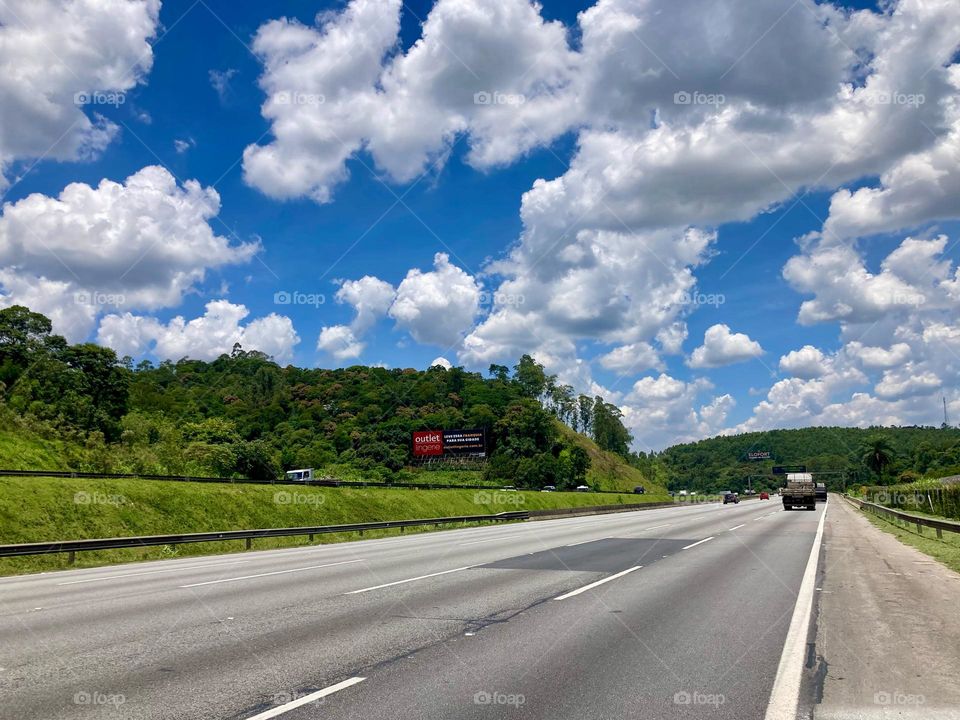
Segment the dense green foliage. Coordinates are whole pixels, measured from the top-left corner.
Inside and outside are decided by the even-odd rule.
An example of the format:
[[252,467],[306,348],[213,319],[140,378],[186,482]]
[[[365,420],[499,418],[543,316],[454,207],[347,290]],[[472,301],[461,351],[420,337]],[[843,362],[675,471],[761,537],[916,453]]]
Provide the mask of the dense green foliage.
[[[960,472],[960,428],[910,427],[868,428],[814,427],[790,430],[776,430],[718,437],[672,447],[645,461],[661,465],[667,485],[671,490],[690,489],[702,492],[714,492],[724,489],[740,491],[746,488],[748,477],[753,476],[752,485],[755,489],[772,489],[779,486],[782,478],[770,474],[774,465],[805,465],[810,472],[832,473],[817,476],[832,489],[839,489],[845,484],[885,485],[916,480],[922,477],[940,477]],[[768,461],[748,461],[747,454],[752,451],[770,451],[772,459]]]
[[953,482],[945,484],[935,480],[925,480],[911,483],[888,486],[873,486],[857,489],[856,494],[865,500],[901,510],[935,515],[960,520],[960,483]]
[[100,432],[109,440],[118,439],[120,431],[119,421],[126,410],[128,374],[118,363],[114,351],[91,344],[68,345],[63,337],[51,334],[51,324],[48,318],[20,306],[14,306],[0,311],[0,381],[6,403],[16,412],[48,420],[57,420],[70,426]]
[[134,367],[129,358],[118,360],[112,350],[90,344],[72,345],[52,333],[49,319],[16,305],[0,311],[0,376],[6,409],[25,422],[45,423],[74,445],[82,444],[84,470],[272,478],[291,468],[346,468],[366,473],[368,479],[397,480],[411,463],[410,433],[427,429],[486,428],[491,458],[483,467],[482,480],[531,488],[549,484],[568,489],[588,481],[592,458],[581,435],[563,433],[561,423],[592,437],[599,449],[628,457],[631,438],[621,420],[620,410],[599,397],[574,396],[572,387],[561,385],[528,355],[512,369],[491,365],[489,376],[436,366],[425,371],[354,366],[336,370],[280,367],[267,356],[235,346],[232,353],[207,362],[186,359],[154,365],[145,360]]

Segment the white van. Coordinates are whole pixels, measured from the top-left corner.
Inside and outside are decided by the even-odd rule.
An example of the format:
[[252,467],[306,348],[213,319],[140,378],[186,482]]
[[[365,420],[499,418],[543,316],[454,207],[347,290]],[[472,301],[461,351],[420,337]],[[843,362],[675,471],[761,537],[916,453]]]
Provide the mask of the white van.
[[314,470],[310,468],[308,469],[299,469],[286,471],[285,475],[288,482],[311,482],[314,478]]

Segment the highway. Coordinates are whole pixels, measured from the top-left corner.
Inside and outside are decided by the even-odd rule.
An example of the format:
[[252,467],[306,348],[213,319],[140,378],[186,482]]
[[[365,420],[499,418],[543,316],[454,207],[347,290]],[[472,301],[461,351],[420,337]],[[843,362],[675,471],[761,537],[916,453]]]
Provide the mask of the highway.
[[[808,613],[800,613],[803,637],[796,637],[798,597],[826,512],[784,512],[775,499],[727,505],[710,504],[455,530],[346,543],[114,566],[0,579],[0,718],[47,720],[66,718],[210,719],[231,720],[378,718],[764,718],[786,646],[802,649]],[[781,678],[778,693],[790,688],[789,678]]]

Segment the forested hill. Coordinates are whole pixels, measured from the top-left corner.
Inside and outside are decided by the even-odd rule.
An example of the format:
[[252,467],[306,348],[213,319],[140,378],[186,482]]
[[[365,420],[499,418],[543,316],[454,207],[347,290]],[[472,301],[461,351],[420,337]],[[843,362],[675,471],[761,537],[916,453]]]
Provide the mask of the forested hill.
[[[804,465],[811,471],[847,471],[847,480],[871,484],[910,481],[924,476],[939,477],[960,472],[960,428],[890,427],[881,428],[812,427],[799,429],[766,431],[719,437],[671,447],[656,456],[668,471],[670,488],[709,491],[729,488],[736,490],[745,487],[746,478],[751,475],[766,475],[768,479],[753,487],[775,487],[770,471],[774,465]],[[748,452],[771,452],[770,461],[749,461]],[[823,476],[827,483],[837,487],[843,479],[839,476]],[[885,458],[890,462],[881,462],[879,469],[871,459],[879,456]]]
[[118,359],[112,350],[91,344],[70,345],[52,332],[50,320],[21,306],[0,310],[0,376],[5,424],[17,423],[38,435],[64,443],[71,469],[273,478],[286,469],[312,467],[338,475],[390,480],[410,471],[412,430],[486,428],[492,452],[488,464],[470,477],[477,482],[509,482],[527,488],[550,484],[568,488],[598,477],[591,464],[602,466],[606,485],[625,489],[644,477],[628,464],[631,438],[620,419],[620,410],[598,397],[576,396],[570,386],[561,385],[529,356],[523,356],[513,368],[491,365],[488,375],[435,366],[425,371],[356,366],[342,369],[307,369],[279,366],[267,356],[235,346],[233,352],[208,363],[189,359],[157,364]]

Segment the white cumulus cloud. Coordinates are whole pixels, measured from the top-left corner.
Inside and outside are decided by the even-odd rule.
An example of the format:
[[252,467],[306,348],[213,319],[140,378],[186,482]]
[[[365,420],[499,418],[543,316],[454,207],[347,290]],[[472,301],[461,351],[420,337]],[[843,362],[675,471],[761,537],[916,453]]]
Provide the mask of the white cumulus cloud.
[[109,314],[102,318],[97,336],[98,342],[113,348],[121,355],[137,355],[149,353],[163,359],[179,359],[183,357],[205,360],[212,360],[224,353],[229,354],[237,342],[247,351],[256,350],[267,354],[280,362],[289,360],[300,339],[289,318],[272,313],[243,324],[250,312],[244,305],[218,300],[206,303],[204,315],[190,320],[177,316],[165,323],[149,316],[135,315],[131,313]]
[[789,352],[780,358],[779,367],[780,371],[799,378],[808,379],[820,377],[827,372],[824,354],[817,347],[806,345],[800,349]]
[[453,347],[459,344],[463,336],[472,326],[479,310],[481,288],[475,279],[464,270],[450,263],[448,254],[438,252],[434,258],[434,270],[426,272],[412,268],[397,287],[396,296],[389,310],[390,317],[394,319],[398,327],[408,331],[417,342],[447,347]]
[[6,185],[15,161],[40,157],[63,161],[83,160],[97,155],[116,135],[118,128],[99,111],[125,103],[125,93],[140,83],[152,67],[153,55],[150,42],[156,32],[161,0],[8,0],[0,4],[0,190]]
[[705,331],[704,343],[693,351],[688,364],[693,368],[713,368],[733,364],[761,356],[764,352],[760,344],[742,333],[732,333],[726,324],[715,324]]
[[56,198],[37,193],[4,206],[0,220],[0,305],[22,303],[53,318],[55,331],[74,341],[87,338],[97,314],[105,309],[155,309],[179,305],[184,295],[205,279],[207,270],[249,261],[261,246],[255,242],[236,245],[214,232],[209,223],[220,211],[220,198],[216,191],[190,179],[180,186],[166,169],[148,165],[121,183],[105,179],[95,188],[82,183],[69,184]]

